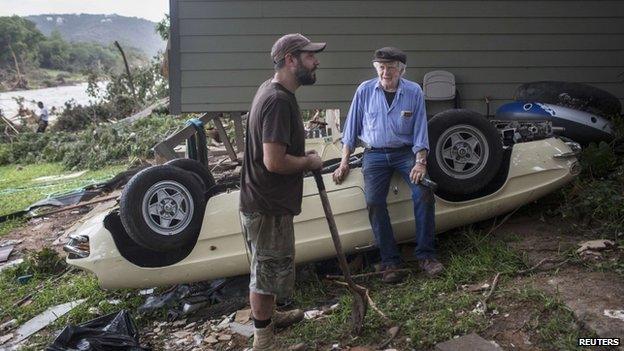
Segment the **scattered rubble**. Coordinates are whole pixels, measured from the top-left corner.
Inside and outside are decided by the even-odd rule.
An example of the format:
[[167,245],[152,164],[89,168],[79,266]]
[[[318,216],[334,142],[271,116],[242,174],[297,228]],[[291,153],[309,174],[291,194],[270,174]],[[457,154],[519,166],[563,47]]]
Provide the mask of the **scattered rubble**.
[[577,251],[577,253],[581,253],[590,250],[603,250],[616,245],[613,241],[604,239],[597,239],[599,240],[594,240],[586,241],[582,243],[578,244],[581,246]]
[[21,326],[16,332],[15,340],[12,343],[17,344],[28,338],[33,334],[44,328],[55,321],[57,319],[70,311],[77,306],[83,303],[87,299],[82,299],[48,308],[47,310],[31,319]]

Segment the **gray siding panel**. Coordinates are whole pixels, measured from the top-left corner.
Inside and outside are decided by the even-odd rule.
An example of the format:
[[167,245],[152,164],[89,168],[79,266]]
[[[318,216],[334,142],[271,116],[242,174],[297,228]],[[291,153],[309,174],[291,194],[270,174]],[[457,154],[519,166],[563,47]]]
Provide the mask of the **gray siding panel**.
[[[619,83],[623,79],[621,75],[624,70],[620,67],[601,67],[597,68],[589,67],[531,68],[508,68],[501,72],[499,68],[462,68],[449,69],[454,73],[458,85],[466,82],[486,84],[513,83],[518,85],[529,81],[548,80],[585,82],[590,84],[611,83]],[[186,71],[182,71],[182,79],[185,83],[185,87],[220,87],[229,85],[240,87],[256,87],[271,76],[273,71],[269,69],[261,70]],[[356,85],[360,82],[375,77],[375,72],[372,68],[348,69],[318,69],[317,74],[318,84],[329,85],[343,85],[347,84]],[[406,78],[416,81],[420,80],[429,69],[415,68],[408,67]]]
[[[511,41],[509,35],[498,34],[494,35],[417,35],[406,35],[389,34],[385,35],[325,35],[321,39],[329,44],[336,43],[343,44],[334,47],[332,52],[343,52],[358,51],[369,52],[370,47],[381,47],[390,43],[397,47],[409,47],[424,48],[419,51],[520,51],[563,51],[596,50],[602,51],[613,50],[621,50],[624,39],[624,34],[615,34],[610,36],[580,35],[564,35],[560,34],[547,36],[541,34],[517,35]],[[275,35],[258,35],[252,43],[246,36],[224,36],[187,36],[181,37],[180,49],[182,53],[215,53],[222,52],[235,53],[266,52],[266,48],[270,48],[276,39]]]
[[[516,87],[523,82],[542,80],[562,80],[588,83],[604,89],[624,100],[624,1],[382,1],[254,1],[170,0],[172,12],[172,53],[170,82],[172,111],[187,112],[247,110],[258,85],[272,75],[272,63],[269,57],[270,47],[280,35],[290,32],[302,32],[313,40],[328,42],[326,51],[318,55],[321,65],[317,75],[317,85],[300,89],[297,93],[302,108],[339,108],[345,116],[356,87],[362,81],[375,76],[370,61],[373,50],[382,46],[398,46],[408,53],[407,78],[420,83],[425,72],[441,69],[455,74],[463,106],[485,113],[484,96],[491,98],[490,112],[512,99]],[[432,102],[427,105],[430,113],[451,107],[449,103]]]
[[[449,51],[423,52],[407,50],[408,62],[417,61],[409,64],[419,67],[438,69],[446,67],[498,67],[502,68],[513,67],[576,67],[581,66],[602,67],[621,66],[624,61],[624,50],[612,51],[569,51],[565,52],[557,51],[541,51],[537,52],[513,51],[498,52],[492,51]],[[244,69],[260,69],[273,66],[268,53],[247,53],[243,55],[227,53],[190,53],[182,55],[181,63],[184,70],[221,70]],[[372,51],[348,52],[329,52],[318,55],[321,66],[319,70],[325,68],[366,68],[371,67]]]
[[584,34],[595,34],[624,33],[624,18],[621,16],[609,18],[593,18],[589,17],[571,18],[458,18],[352,18],[259,18],[237,19],[196,19],[182,18],[180,22],[180,33],[185,36],[200,35],[226,35],[230,36],[267,35],[277,36],[290,32],[302,32],[309,36],[318,35],[333,35],[338,33],[346,35],[385,34],[410,33],[415,35],[428,34]]
[[624,1],[596,1],[593,6],[587,6],[591,1],[536,1],[532,2],[520,1],[370,1],[286,1],[228,1],[216,2],[208,1],[180,2],[180,16],[184,18],[244,18],[267,17],[277,18],[284,17],[363,17],[367,18],[382,17],[411,17],[415,18],[430,17],[495,17],[499,18],[504,17],[514,18],[521,17],[612,17],[616,14],[624,13]]

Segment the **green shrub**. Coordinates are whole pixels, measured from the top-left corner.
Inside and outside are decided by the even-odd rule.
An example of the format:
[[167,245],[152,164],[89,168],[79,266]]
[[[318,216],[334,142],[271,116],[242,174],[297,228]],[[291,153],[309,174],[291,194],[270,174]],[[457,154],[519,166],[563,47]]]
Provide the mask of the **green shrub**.
[[107,122],[114,117],[116,113],[116,109],[112,103],[100,103],[87,106],[76,104],[74,100],[71,100],[65,103],[65,107],[55,123],[50,129],[52,131],[76,131],[85,129],[90,126],[95,126],[104,122]]
[[67,169],[97,169],[106,165],[138,159],[154,158],[152,147],[164,139],[176,129],[183,125],[182,121],[167,115],[153,115],[129,125],[108,124],[96,127],[90,127],[77,133],[64,132],[48,133],[22,133],[11,143],[0,143],[0,164],[20,163],[25,164],[44,162],[62,162]]

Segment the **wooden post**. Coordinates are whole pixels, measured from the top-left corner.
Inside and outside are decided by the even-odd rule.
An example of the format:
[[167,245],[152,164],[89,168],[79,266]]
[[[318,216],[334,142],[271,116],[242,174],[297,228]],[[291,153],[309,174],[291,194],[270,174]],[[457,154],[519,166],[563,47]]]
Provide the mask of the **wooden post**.
[[235,151],[227,135],[227,133],[221,121],[220,116],[214,113],[212,119],[226,149],[231,160],[233,161],[237,161],[237,156]]
[[244,152],[244,133],[242,121],[242,112],[234,112],[230,114],[232,119],[233,119],[234,123],[236,139],[235,141],[236,143],[237,149],[237,153]]

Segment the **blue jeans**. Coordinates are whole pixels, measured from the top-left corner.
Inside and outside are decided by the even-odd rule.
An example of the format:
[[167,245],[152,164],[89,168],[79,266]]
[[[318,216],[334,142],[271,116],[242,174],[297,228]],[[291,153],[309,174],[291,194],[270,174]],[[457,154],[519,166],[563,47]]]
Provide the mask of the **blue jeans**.
[[376,242],[379,248],[382,262],[382,266],[401,264],[401,257],[395,240],[388,213],[386,201],[392,176],[396,170],[410,186],[414,207],[414,214],[416,227],[415,238],[417,244],[415,255],[417,259],[436,258],[434,230],[435,226],[435,206],[433,193],[430,189],[418,184],[413,184],[408,177],[415,162],[415,157],[410,148],[386,150],[367,150],[364,154],[362,170],[365,184],[365,194],[370,221]]

